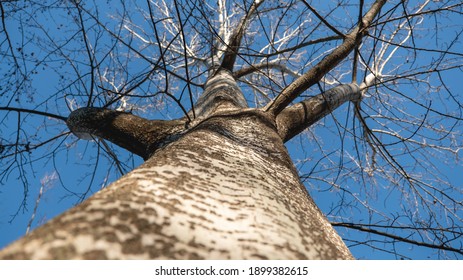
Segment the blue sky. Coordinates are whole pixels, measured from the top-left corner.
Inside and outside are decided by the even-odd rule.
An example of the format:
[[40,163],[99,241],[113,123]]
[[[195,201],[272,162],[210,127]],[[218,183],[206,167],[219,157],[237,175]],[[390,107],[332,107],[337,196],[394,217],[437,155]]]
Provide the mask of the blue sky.
[[[310,179],[306,180],[307,189],[321,209],[331,218],[338,218],[342,215],[349,219],[366,222],[379,222],[382,217],[368,211],[361,203],[366,202],[372,210],[380,211],[389,217],[397,216],[397,222],[406,222],[405,211],[422,211],[420,204],[413,207],[413,193],[407,190],[407,184],[397,179],[400,183],[395,186],[384,177],[366,178],[366,183],[361,180],[356,166],[357,152],[368,151],[367,145],[360,140],[361,131],[352,114],[352,105],[346,104],[288,144],[288,149],[302,175],[310,174]],[[104,146],[92,141],[77,140],[75,136],[66,134],[20,159],[26,163],[24,169],[14,168],[2,177],[0,188],[0,248],[24,234],[30,221],[41,187],[43,191],[32,224],[34,228],[74,205],[119,177],[120,173],[114,165]],[[30,42],[24,42],[24,35],[14,21],[6,21],[13,45],[22,48],[14,50],[30,63],[23,68],[33,74],[31,82],[16,95],[7,93],[2,96],[2,105],[35,109],[65,116],[69,113],[69,106],[84,105],[86,100],[85,89],[88,76],[74,82],[73,70],[85,73],[87,65],[85,54],[78,39],[67,41],[63,39],[70,34],[63,31],[69,19],[64,15],[55,14],[51,16],[49,11],[39,11],[42,27],[35,29],[37,36],[46,37],[45,32],[61,40],[66,49],[75,56],[68,59],[75,61],[75,65],[70,65],[66,59],[59,60],[60,53],[48,58],[44,50]],[[402,146],[398,144],[389,148],[402,165],[431,178],[436,169],[461,193],[453,192],[456,200],[462,199],[461,176],[463,169],[460,159],[461,152],[451,155],[438,150],[426,154],[414,146]],[[397,94],[394,100],[376,99],[365,100],[364,110],[372,114],[381,110],[389,109],[388,115],[391,119],[404,108],[411,116],[428,116],[430,124],[450,128],[456,121],[443,119]],[[21,121],[23,128],[19,136],[34,143],[65,133],[67,129],[63,122],[22,112]],[[392,259],[394,255],[382,251],[383,237],[336,228],[346,240],[377,240],[373,248],[347,241],[355,257],[362,259]],[[454,105],[442,86],[426,93],[423,87],[405,82],[398,88],[411,99],[430,98],[435,109],[446,109],[449,114],[462,110]],[[461,21],[461,17],[453,15],[443,21],[451,27],[439,31],[437,35],[431,32],[415,38],[417,46],[432,48],[437,42],[437,38],[452,38],[461,30],[460,26],[448,23]],[[401,73],[406,74],[409,69],[420,68],[436,59],[421,53],[416,61],[401,61],[407,54],[399,51],[390,68],[400,65]],[[400,254],[416,259],[439,258],[431,250],[401,243],[391,245]],[[1,126],[0,131],[5,139],[12,139],[18,135],[14,133],[18,120],[18,114],[0,111]],[[461,70],[457,68],[442,72],[447,87],[455,93],[457,99],[462,100],[461,93],[456,92],[463,77]],[[164,102],[163,112],[153,108],[146,117],[163,119],[181,116],[181,111],[171,102]],[[438,134],[424,128],[415,136],[413,130],[399,123],[389,122],[390,128],[397,124],[397,128],[405,137],[412,136],[419,140],[418,136],[434,137]],[[143,161],[116,147],[114,152],[127,163],[126,170],[136,167]],[[114,44],[109,37],[99,37],[88,34],[96,49],[105,50]],[[147,67],[143,62],[126,60],[128,67],[135,72],[143,72]],[[121,7],[110,5],[99,10],[104,14],[112,14]],[[456,41],[451,47],[451,51],[463,53],[462,44]],[[452,219],[450,214],[444,211],[437,214],[442,222]],[[450,133],[448,146],[461,146],[462,138],[450,139]],[[28,186],[27,207],[20,207],[24,196],[24,186]],[[373,128],[380,128],[382,119],[368,119]],[[457,121],[453,130],[456,136],[461,136],[462,125]],[[415,148],[414,157],[407,157],[406,148]],[[422,76],[431,83],[436,82],[437,76]],[[394,142],[394,137],[382,136],[385,143]],[[182,101],[188,107],[188,95],[184,94]],[[343,201],[348,207],[341,209],[336,206]],[[313,88],[307,95],[317,94],[318,88]],[[4,67],[0,72],[11,74],[8,67]],[[378,166],[386,166],[385,161],[378,159]],[[361,157],[366,162],[372,159],[371,155]],[[435,167],[426,175],[426,166]],[[20,178],[21,172],[28,181],[24,183]],[[251,94],[248,87],[243,86],[247,94]],[[332,16],[341,17],[340,10]],[[461,61],[461,57],[455,56],[455,62]],[[433,27],[434,22],[422,27]],[[200,89],[194,88],[195,93],[200,93]],[[104,19],[112,26],[108,17]],[[183,90],[180,85],[177,94]],[[356,130],[356,136],[349,135]],[[431,165],[424,165],[427,159]],[[0,49],[5,51],[5,44]]]

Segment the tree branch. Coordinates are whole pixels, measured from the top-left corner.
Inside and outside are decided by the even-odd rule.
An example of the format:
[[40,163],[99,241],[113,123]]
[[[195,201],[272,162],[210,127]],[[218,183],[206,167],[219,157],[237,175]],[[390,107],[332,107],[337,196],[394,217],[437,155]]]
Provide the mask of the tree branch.
[[271,69],[271,68],[279,70],[292,76],[298,78],[300,75],[290,69],[285,65],[279,62],[274,61],[276,62],[266,62],[258,64],[250,65],[251,66],[241,68],[241,69],[234,72],[233,75],[236,79],[238,79],[244,76],[251,74],[255,72],[259,72],[263,69]]
[[193,119],[196,118],[195,107],[194,108],[193,96],[191,88],[189,81],[190,81],[189,71],[187,49],[185,36],[184,31],[184,26],[182,22],[180,13],[178,5],[176,0],[174,0],[174,5],[177,15],[180,27],[180,31],[181,37],[184,53],[185,73],[187,82],[187,86],[188,90],[190,103],[191,107],[191,111],[193,115]]
[[331,53],[325,57],[311,69],[284,89],[273,101],[266,106],[265,110],[276,116],[287,106],[303,92],[319,81],[325,74],[335,67],[351,53],[358,44],[360,44],[361,40],[366,34],[366,30],[376,16],[380,11],[382,6],[386,3],[386,0],[377,0],[371,7],[362,19],[364,28],[358,26],[351,32],[345,36],[345,41]]
[[455,252],[463,255],[463,249],[460,249],[447,246],[444,244],[432,244],[418,241],[396,235],[366,227],[357,225],[352,223],[332,222],[331,224],[334,226],[345,227],[357,230],[374,234],[379,235],[399,241],[419,246],[448,251]]
[[341,105],[348,101],[355,101],[361,99],[361,92],[359,87],[355,84],[347,84],[341,85],[319,94],[287,108],[286,108],[278,115],[276,120],[279,134],[285,142],[289,140],[319,120],[333,111]]
[[261,57],[268,58],[286,53],[294,52],[295,51],[303,48],[309,46],[321,43],[330,42],[330,41],[339,40],[344,38],[344,34],[343,36],[333,35],[334,36],[329,36],[321,38],[315,39],[300,43],[294,46],[285,48],[283,49],[276,50],[275,52],[269,53],[248,53],[245,55],[252,57]]
[[148,120],[131,114],[126,112],[122,112],[101,108],[87,107],[83,107],[72,112],[66,122],[70,130],[79,138],[88,140],[96,136],[108,140],[125,149],[146,159],[157,149],[163,146],[169,142],[184,129],[184,121],[178,120],[165,121],[159,120]]
[[51,113],[39,111],[31,109],[20,108],[14,107],[0,107],[0,111],[8,111],[23,112],[32,114],[39,115],[47,117],[54,118],[59,120],[66,121],[67,119],[67,118],[62,116]]
[[237,56],[239,47],[240,47],[242,38],[244,34],[246,28],[251,18],[254,14],[259,6],[265,1],[263,0],[255,0],[246,14],[240,21],[238,25],[231,36],[229,43],[222,62],[221,67],[230,71],[233,71],[233,67]]
[[326,21],[324,17],[319,14],[311,5],[304,0],[302,0],[302,1],[307,8],[324,24],[337,35],[342,37],[346,36],[343,33],[338,30],[327,21]]

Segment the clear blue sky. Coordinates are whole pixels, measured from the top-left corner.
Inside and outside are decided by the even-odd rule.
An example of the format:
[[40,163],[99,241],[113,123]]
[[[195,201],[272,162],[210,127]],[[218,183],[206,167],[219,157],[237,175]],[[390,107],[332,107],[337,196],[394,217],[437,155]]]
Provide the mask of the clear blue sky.
[[[0,186],[0,248],[24,234],[32,215],[41,185],[44,189],[32,226],[36,227],[79,202],[82,194],[86,197],[118,178],[119,174],[114,166],[109,167],[112,160],[92,142],[78,140],[73,136],[64,136],[38,152],[48,157],[24,157],[25,161],[33,160],[32,165],[28,163],[24,170],[16,169],[4,176]],[[352,108],[345,105],[332,116],[327,117],[308,132],[293,140],[288,144],[288,148],[302,174],[311,173],[311,180],[307,180],[308,190],[322,210],[330,211],[329,216],[354,216],[367,223],[371,217],[359,203],[368,199],[375,208],[402,219],[404,210],[407,206],[403,201],[410,201],[406,191],[401,192],[399,187],[395,188],[384,178],[376,178],[377,184],[365,187],[354,170],[355,162],[348,160],[356,157],[356,141],[350,140],[342,126],[352,128]],[[66,91],[60,91],[62,83],[69,82],[60,78],[63,73],[55,71],[51,67],[61,61],[50,61],[46,64],[42,61],[30,85],[30,92],[22,93],[19,102],[11,101],[11,106],[41,110],[65,116],[69,113],[66,103]],[[39,139],[43,141],[68,130],[62,121],[46,119],[47,126],[43,126],[45,118],[22,113],[21,116],[25,130],[31,135],[29,140]],[[461,189],[463,168],[459,157],[449,158],[447,163],[441,160],[435,162],[436,169],[440,169],[448,178],[445,179]],[[350,247],[355,257],[363,259],[391,259],[393,255],[383,252],[380,243],[375,243],[379,248],[359,245]],[[417,247],[410,250],[409,244],[395,243],[397,252],[416,259],[439,258],[429,250]],[[17,124],[17,113],[11,113],[6,117],[5,112],[0,110],[0,132],[8,134],[9,140],[16,135],[12,133]],[[321,180],[325,179],[341,186],[352,192],[351,196],[359,196],[357,204],[344,211],[334,207],[347,193]],[[443,72],[446,85],[454,91],[461,90],[462,73],[460,69]],[[52,20],[43,20],[46,29],[54,36],[60,33],[66,22],[66,17],[55,16]],[[346,240],[385,239],[379,236],[363,234],[336,228]],[[13,21],[7,19],[6,23],[10,32],[11,40],[15,46],[22,45],[23,35]],[[47,60],[46,53],[26,42],[23,52],[31,56]],[[433,156],[426,158],[416,151],[417,158],[399,156],[401,163],[405,166],[412,166],[415,161],[433,160]],[[120,149],[116,151],[121,158],[129,159],[127,170],[143,162]],[[150,117],[162,118],[175,116],[182,113],[171,105],[166,111],[150,115]],[[425,41],[429,40],[431,46],[435,40],[434,34],[427,34],[424,38],[416,38],[419,47],[426,47]],[[405,84],[400,88],[414,98],[421,89]],[[454,36],[459,27],[439,31],[439,37]],[[424,115],[427,111],[410,105],[408,114]],[[24,194],[24,185],[28,185],[27,208],[20,207]],[[458,42],[450,48],[454,52],[463,53],[463,46]],[[345,167],[340,174],[340,179],[335,180],[338,165]],[[19,172],[25,172],[28,182],[22,182],[19,178]],[[447,213],[439,213],[441,220],[452,219]],[[325,153],[314,153],[319,145],[323,145]],[[447,20],[461,23],[461,15]],[[86,60],[84,51],[76,60],[82,62]],[[85,69],[85,63],[76,63],[75,67]],[[404,129],[404,135],[409,137],[413,133]],[[323,171],[324,166],[332,166],[333,170]],[[401,146],[391,148],[399,154]],[[461,130],[462,126],[459,122],[454,130]],[[35,58],[30,58],[29,72]],[[454,121],[450,120],[443,125],[451,126]],[[422,65],[419,60],[412,67]],[[435,156],[442,156],[439,151],[435,151]],[[3,107],[7,101],[6,98],[1,101]],[[350,169],[352,169],[352,178],[348,178]],[[70,71],[69,65],[62,68]],[[99,45],[103,47],[108,42],[104,42]],[[71,45],[65,48],[79,48]],[[44,11],[43,17],[50,16]],[[434,21],[425,27],[433,26]],[[463,99],[460,93],[456,98]],[[462,141],[461,137],[454,141]],[[5,51],[5,45],[0,50]],[[5,68],[0,74],[4,75]],[[68,90],[75,91],[75,87]],[[446,90],[441,88],[437,92]],[[436,102],[436,106],[443,106]],[[92,177],[93,170],[96,175]],[[114,7],[106,7],[110,10]]]

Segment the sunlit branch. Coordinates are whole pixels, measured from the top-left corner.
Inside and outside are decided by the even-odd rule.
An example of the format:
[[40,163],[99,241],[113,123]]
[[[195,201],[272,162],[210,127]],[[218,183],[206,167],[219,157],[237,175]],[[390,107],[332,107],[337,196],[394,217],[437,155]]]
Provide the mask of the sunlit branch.
[[244,76],[257,72],[261,72],[262,70],[269,69],[273,69],[278,70],[284,73],[296,78],[300,77],[301,76],[297,73],[296,73],[280,62],[276,61],[277,62],[263,62],[265,63],[251,65],[247,67],[244,67],[238,70],[233,73],[234,77],[238,79]]
[[283,49],[276,50],[270,53],[246,53],[246,56],[255,57],[271,58],[271,57],[280,55],[282,54],[294,52],[294,51],[302,49],[305,47],[317,44],[322,43],[339,40],[345,38],[337,35],[333,35],[335,36],[330,36],[312,40],[307,41],[303,43],[298,44],[292,47],[283,48]]

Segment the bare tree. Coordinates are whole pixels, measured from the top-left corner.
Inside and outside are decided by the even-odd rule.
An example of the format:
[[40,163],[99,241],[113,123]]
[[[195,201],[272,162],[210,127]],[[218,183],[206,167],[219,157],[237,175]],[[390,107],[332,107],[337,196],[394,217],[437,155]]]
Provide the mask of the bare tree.
[[[79,204],[2,250],[0,258],[276,258],[352,259],[351,251],[363,245],[399,258],[410,257],[400,244],[431,249],[428,254],[434,258],[460,258],[463,254],[462,187],[452,174],[463,171],[459,159],[462,146],[462,106],[457,84],[463,62],[461,14],[463,4],[458,1],[330,1],[201,1],[197,0],[99,2],[67,0],[59,1],[0,1],[2,70],[0,84],[1,104],[0,183],[12,187],[22,186],[23,198],[13,217],[28,208],[30,198],[34,205],[28,227],[32,224],[45,189],[52,177]],[[51,172],[37,185],[36,170],[44,165]],[[68,171],[83,170],[82,165],[89,168],[76,177]],[[38,185],[35,197],[28,195]]]

